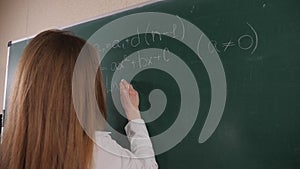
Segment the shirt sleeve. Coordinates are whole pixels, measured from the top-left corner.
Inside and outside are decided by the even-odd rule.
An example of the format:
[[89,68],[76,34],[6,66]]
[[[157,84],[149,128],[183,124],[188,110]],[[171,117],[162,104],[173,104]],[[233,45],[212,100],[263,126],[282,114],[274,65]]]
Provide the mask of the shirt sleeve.
[[128,123],[125,127],[125,131],[127,135],[128,139],[130,143],[131,150],[126,149],[122,147],[114,140],[110,136],[108,132],[100,133],[96,131],[96,140],[97,144],[96,149],[94,157],[95,164],[94,169],[109,168],[134,169],[158,169],[158,165],[156,162],[153,148],[144,120],[140,119],[136,119],[128,122]]

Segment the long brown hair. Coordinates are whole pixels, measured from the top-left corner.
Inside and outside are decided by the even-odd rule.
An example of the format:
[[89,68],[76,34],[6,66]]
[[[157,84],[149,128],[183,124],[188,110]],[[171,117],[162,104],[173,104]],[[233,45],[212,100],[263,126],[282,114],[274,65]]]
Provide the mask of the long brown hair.
[[[85,50],[86,58],[92,65],[97,58],[97,53],[91,45],[86,45],[85,40],[76,37],[67,32],[56,30],[49,30],[41,33],[31,40],[20,59],[11,96],[10,96],[6,123],[4,129],[3,141],[0,147],[0,169],[19,169],[23,168],[30,169],[88,169],[92,167],[92,157],[94,144],[92,138],[87,135],[86,130],[93,131],[95,128],[95,119],[99,119],[99,114],[95,114],[95,106],[90,103],[88,99],[80,103],[79,107],[83,107],[88,114],[82,121],[87,124],[91,124],[89,129],[83,129],[77,116],[85,116],[75,112],[72,96],[72,78],[75,65],[78,56],[84,46],[90,46]],[[84,80],[75,81],[77,86],[87,86],[92,85],[87,83],[93,83],[96,93],[91,94],[89,89],[81,89],[86,91],[86,96],[74,96],[77,97],[96,97],[98,107],[101,111],[106,119],[105,94],[101,71],[99,69],[95,78],[84,77]],[[90,71],[88,67],[80,70],[85,75]]]

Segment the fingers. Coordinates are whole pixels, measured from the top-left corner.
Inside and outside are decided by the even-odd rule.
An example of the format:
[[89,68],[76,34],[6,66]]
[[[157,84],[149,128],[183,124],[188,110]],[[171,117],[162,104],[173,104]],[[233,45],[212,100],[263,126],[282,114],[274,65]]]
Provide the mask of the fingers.
[[130,89],[128,82],[126,80],[122,79],[119,84],[120,88],[120,93],[126,95],[129,93],[129,87]]
[[122,87],[124,89],[129,90],[130,85],[129,84],[126,80],[123,79],[121,80],[119,86],[120,84],[120,89]]
[[130,92],[134,91],[135,93],[136,91],[131,84],[130,84],[125,80],[123,79],[121,80],[119,86],[120,84],[120,89],[125,89],[129,91]]
[[120,82],[119,87],[120,85],[120,92],[126,94],[124,93],[128,94],[127,93],[134,95],[138,95],[138,92],[134,89],[132,85],[127,82],[126,80],[122,79]]
[[130,85],[129,92],[130,94],[135,96],[138,95],[138,92],[134,89],[132,85]]
[[131,94],[129,95],[137,93],[134,89],[132,85],[127,82],[126,80],[122,79],[120,82],[119,87],[120,85],[120,93],[123,95],[128,96],[126,95]]
[[127,82],[127,81],[122,79],[120,82],[120,97],[121,103],[128,119],[129,120],[131,120],[141,118],[138,106],[139,106],[139,99],[138,92],[134,89],[132,85]]
[[134,94],[135,92],[135,91],[132,85],[130,83],[129,92],[130,94]]

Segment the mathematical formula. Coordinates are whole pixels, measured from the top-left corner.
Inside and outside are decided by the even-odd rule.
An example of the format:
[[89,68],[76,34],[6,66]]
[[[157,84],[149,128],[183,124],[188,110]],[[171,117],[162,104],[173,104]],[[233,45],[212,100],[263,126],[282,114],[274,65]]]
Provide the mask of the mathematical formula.
[[[100,45],[98,43],[94,44],[95,48],[100,52],[106,51],[112,49],[122,49],[135,48],[143,46],[150,47],[155,43],[159,43],[159,42],[163,41],[163,36],[167,36],[181,40],[184,40],[186,32],[184,24],[180,21],[181,25],[177,24],[173,24],[172,27],[168,28],[168,31],[164,32],[160,32],[151,27],[150,22],[145,29],[147,33],[148,31],[151,36],[142,36],[140,33],[141,28],[138,27],[136,31],[136,36],[122,40],[115,40],[111,42]],[[242,34],[237,38],[231,38],[225,41],[220,42],[213,39],[206,45],[209,51],[213,52],[214,47],[218,53],[223,53],[227,52],[230,48],[237,48],[244,51],[249,51],[251,55],[255,52],[258,46],[258,35],[256,31],[252,25],[246,22],[246,24],[250,30],[251,30],[252,34],[246,33]],[[201,43],[202,37],[200,35],[198,45]],[[181,19],[178,17],[179,21]]]
[[142,56],[139,51],[137,51],[137,55],[135,55],[129,59],[126,54],[125,56],[124,54],[123,59],[120,63],[116,62],[111,62],[111,64],[107,67],[101,67],[101,70],[107,70],[114,71],[118,70],[119,71],[123,69],[128,66],[132,66],[132,68],[137,69],[139,69],[144,68],[153,64],[158,64],[156,63],[164,62],[166,63],[170,61],[170,58],[166,55],[169,53],[169,49],[167,48],[165,48],[161,50],[161,53],[158,53],[154,56]]
[[[258,35],[255,29],[248,23],[247,24],[249,28],[250,28],[253,33],[253,35],[247,34],[243,34],[236,39],[234,40],[231,39],[227,41],[223,42],[218,42],[215,40],[211,40],[211,43],[208,44],[208,49],[212,54],[213,50],[213,46],[215,48],[218,53],[223,53],[225,52],[229,49],[235,47],[237,47],[242,50],[249,51],[250,51],[252,55],[256,50],[258,45]],[[201,37],[199,40],[199,43],[201,43]]]

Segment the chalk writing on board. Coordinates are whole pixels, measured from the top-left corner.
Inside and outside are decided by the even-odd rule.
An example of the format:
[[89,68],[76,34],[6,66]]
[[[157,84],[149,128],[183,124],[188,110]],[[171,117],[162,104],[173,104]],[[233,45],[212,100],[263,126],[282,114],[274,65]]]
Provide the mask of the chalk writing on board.
[[[146,68],[150,66],[152,66],[156,64],[168,64],[168,63],[171,59],[169,55],[170,53],[169,49],[167,48],[165,48],[161,50],[155,55],[150,56],[146,56],[142,55],[138,50],[136,53],[136,55],[131,55],[131,57],[129,57],[126,55],[123,56],[123,60],[119,63],[120,62],[112,62],[108,65],[110,66],[103,66],[102,65],[101,70],[112,71],[121,71],[126,68],[130,67],[134,69],[141,69]],[[117,91],[119,86],[118,82],[112,82],[112,87],[113,88],[109,89],[109,84],[106,84],[107,93],[111,92],[112,90],[117,89]],[[108,82],[108,80],[105,81]]]
[[[125,55],[124,54],[123,59],[120,63],[116,62],[111,62],[109,69],[112,71],[118,70],[119,71],[123,69],[127,66],[131,66],[136,69],[140,69],[151,65],[156,64],[160,62],[169,62],[170,58],[165,54],[170,51],[169,50],[168,48],[164,48],[161,53],[159,53],[155,56],[141,56],[140,52],[138,50],[137,55],[137,56],[131,59],[128,59],[127,55]],[[102,67],[102,70],[108,70],[108,67]]]
[[[99,52],[104,51],[111,49],[122,49],[135,48],[141,46],[139,45],[151,47],[151,45],[157,42],[163,41],[162,35],[166,35],[174,38],[179,36],[181,40],[185,38],[185,27],[182,22],[180,17],[178,17],[179,23],[171,25],[173,26],[169,28],[168,27],[168,31],[162,32],[158,31],[153,28],[151,30],[151,23],[148,24],[146,28],[142,28],[149,32],[150,36],[141,36],[140,32],[141,28],[138,27],[136,30],[136,36],[128,38],[124,40],[113,40],[112,42],[104,44],[105,45],[94,44],[94,46]],[[242,34],[238,37],[229,39],[223,42],[217,41],[213,39],[207,45],[207,47],[210,52],[214,52],[214,48],[218,53],[224,53],[228,51],[232,48],[237,48],[244,51],[248,51],[253,55],[258,46],[258,33],[250,23],[246,23],[248,27],[252,33],[246,33]],[[202,36],[199,39],[199,43],[201,43]]]
[[[218,53],[223,53],[227,51],[231,48],[236,47],[242,50],[246,51],[250,51],[251,54],[253,54],[256,50],[258,46],[258,36],[257,32],[254,28],[253,26],[248,23],[246,23],[250,29],[252,31],[253,35],[247,34],[243,34],[234,40],[232,39],[228,39],[230,40],[221,43],[216,41],[217,40],[211,40],[211,42],[207,45],[208,49],[211,53],[215,50],[212,49],[215,48]],[[201,36],[199,39],[199,43],[201,43]]]
[[[94,44],[95,48],[99,50],[107,50],[111,48],[117,48],[121,49],[134,48],[138,47],[140,45],[145,45],[149,47],[154,43],[162,41],[162,35],[168,35],[172,37],[179,37],[183,39],[185,35],[185,29],[183,23],[181,26],[181,31],[179,34],[177,31],[178,25],[173,23],[173,27],[168,30],[170,31],[160,32],[150,28],[151,24],[149,23],[146,28],[146,32],[151,32],[150,36],[142,38],[139,30],[142,30],[139,28],[136,29],[137,35],[133,37],[122,40],[114,40],[110,43],[107,43],[101,47],[98,43]],[[241,50],[249,51],[252,55],[256,51],[258,44],[258,35],[256,31],[250,23],[246,23],[252,32],[252,36],[248,33],[241,34],[239,37],[230,39],[224,42],[217,42],[216,40],[212,40],[208,43],[207,47],[209,52],[214,52],[223,53],[235,47]],[[111,62],[109,65],[101,67],[101,70],[110,71],[120,71],[125,68],[129,66],[135,69],[141,69],[149,66],[154,64],[158,64],[163,62],[168,63],[170,59],[167,55],[169,48],[165,48],[155,56],[142,56],[138,50],[137,54],[133,57],[129,58],[126,54],[122,55],[123,59],[121,62]],[[118,88],[118,83],[112,84],[112,88],[107,90],[107,92],[111,92],[113,90]],[[198,45],[201,41],[202,36],[201,35]]]
[[[118,82],[123,78],[131,82],[138,74],[149,69],[154,69],[166,72],[175,81],[180,92],[180,108],[176,120],[167,130],[153,138],[156,144],[162,142],[169,143],[161,145],[157,153],[162,153],[177,145],[188,133],[194,125],[200,106],[200,97],[199,86],[195,72],[193,72],[189,64],[175,54],[170,51],[170,57],[164,57],[166,64],[160,62],[156,65],[152,65],[153,61],[149,59],[144,59],[143,65],[140,58],[139,64],[135,61],[130,63],[133,59],[131,57],[134,51],[139,51],[147,53],[146,56],[156,56],[154,51],[158,48],[170,47],[180,49],[184,45],[191,49],[198,56],[197,59],[202,59],[210,81],[210,87],[212,95],[207,117],[200,134],[198,142],[203,143],[214,133],[221,119],[225,105],[226,99],[226,79],[224,69],[222,63],[218,54],[210,54],[205,45],[198,49],[197,44],[199,35],[204,34],[197,26],[182,18],[178,20],[178,16],[168,14],[151,12],[132,14],[128,17],[122,17],[115,21],[105,25],[90,37],[93,43],[100,43],[96,46],[102,55],[99,59],[100,63],[107,53],[114,54],[117,58],[117,63],[112,67],[109,65],[114,61],[112,57],[104,66],[108,66],[110,70],[105,74],[106,86],[111,86],[109,89],[118,88],[118,84],[113,82]],[[120,112],[124,112],[119,101],[119,90],[112,90],[111,97],[116,109]],[[209,56],[201,58],[197,49],[203,50]],[[160,94],[155,101],[160,105],[160,100],[164,100],[169,97],[164,97]],[[202,40],[203,44],[208,44],[211,41],[204,35]],[[117,34],[113,36],[107,35],[107,30],[113,30]],[[107,52],[112,49],[104,49],[110,46],[121,49],[114,50]],[[155,87],[156,82],[148,84]],[[103,39],[100,37],[103,37],[104,42],[94,41]],[[186,27],[186,33],[184,26],[180,27],[183,22]],[[169,42],[174,40],[182,44]],[[116,71],[110,73],[111,68]],[[187,121],[191,122],[182,126]],[[183,57],[189,57],[185,53]],[[149,101],[151,101],[151,95],[149,95]],[[111,131],[115,131],[110,125]],[[116,132],[122,137],[122,133]],[[124,65],[128,63],[131,67]],[[123,59],[124,54],[128,55]],[[163,81],[159,82],[167,84]],[[143,67],[149,65],[149,67]]]
[[[153,44],[157,42],[163,41],[163,36],[168,36],[172,38],[177,38],[181,40],[184,39],[185,35],[185,28],[183,22],[180,17],[177,16],[178,22],[171,25],[171,26],[164,28],[165,31],[159,31],[150,23],[147,24],[147,26],[142,28],[138,27],[136,29],[136,35],[132,37],[128,37],[127,39],[116,39],[111,42],[106,43],[101,45],[97,43],[94,44],[94,46],[100,53],[112,49],[121,49],[136,48],[140,46],[145,46],[145,45],[149,47]],[[142,32],[148,32],[149,36],[141,36],[141,31],[142,30],[146,30]]]
[[[99,52],[111,49],[111,48],[118,49],[136,48],[140,45],[146,45],[146,47],[151,47],[152,44],[158,42],[163,41],[162,35],[167,35],[174,38],[179,36],[182,40],[185,36],[185,28],[182,22],[180,17],[178,17],[180,24],[174,24],[170,27],[168,31],[162,32],[151,28],[151,23],[148,24],[146,28],[144,28],[146,32],[150,32],[150,36],[146,37],[146,36],[142,37],[140,33],[141,28],[136,28],[136,36],[131,37],[124,40],[114,40],[101,46],[97,43],[94,44],[94,46]],[[241,50],[248,51],[252,54],[256,51],[258,44],[258,35],[252,24],[246,23],[249,28],[253,34],[245,33],[236,38],[232,38],[227,41],[223,42],[218,42],[215,40],[211,40],[207,45],[208,51],[212,53],[215,51],[219,53],[223,53],[235,47]],[[129,58],[126,54],[122,55],[123,59],[121,62],[111,62],[109,65],[101,67],[101,70],[112,71],[120,71],[126,67],[130,66],[135,69],[141,69],[154,64],[158,64],[163,62],[168,63],[170,59],[167,55],[169,48],[165,48],[155,56],[141,56],[140,52],[137,52],[137,56]],[[117,89],[119,85],[116,83],[112,84],[110,90],[109,87],[110,85],[107,84],[107,92],[111,92],[112,90]],[[198,46],[201,42],[202,36],[200,36]],[[178,33],[178,27],[180,27],[180,33]]]
[[190,9],[190,13],[193,13],[195,9],[195,5],[193,5],[191,11]]

